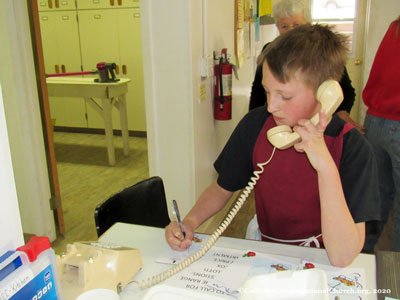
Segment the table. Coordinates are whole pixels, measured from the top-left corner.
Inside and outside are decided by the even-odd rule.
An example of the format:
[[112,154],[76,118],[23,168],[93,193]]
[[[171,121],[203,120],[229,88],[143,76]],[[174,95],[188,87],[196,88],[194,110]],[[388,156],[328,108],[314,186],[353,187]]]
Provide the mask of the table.
[[[400,252],[382,251],[377,251],[376,255],[377,265],[377,285],[378,289],[389,289],[390,293],[386,295],[392,298],[400,299]],[[378,295],[378,300],[385,300],[385,295]]]
[[[115,223],[111,228],[100,237],[99,241],[101,242],[136,248],[140,250],[143,258],[143,269],[135,276],[135,280],[139,281],[160,273],[171,266],[157,263],[155,261],[167,246],[164,236],[164,229],[144,226],[121,223]],[[325,264],[330,264],[325,249],[320,249],[273,243],[224,237],[220,237],[215,246],[228,248],[245,250],[250,249],[265,253],[297,257]],[[349,267],[365,269],[367,288],[371,290],[376,289],[376,273],[375,256],[368,254],[359,254]],[[141,291],[133,284],[129,284],[120,295],[120,300],[137,299],[142,299],[147,290]],[[370,295],[366,295],[365,299],[378,299],[375,293]]]
[[[75,97],[84,98],[87,103],[103,118],[104,122],[106,140],[107,146],[108,159],[111,166],[115,165],[115,150],[113,142],[112,113],[112,107],[114,106],[119,110],[120,114],[121,128],[123,143],[123,152],[126,157],[129,151],[128,129],[127,120],[126,98],[125,96],[128,90],[128,84],[131,80],[127,78],[121,78],[118,82],[102,83],[94,82],[94,78],[70,77],[51,77],[46,79],[49,96],[64,97]],[[101,107],[93,98],[101,98]]]

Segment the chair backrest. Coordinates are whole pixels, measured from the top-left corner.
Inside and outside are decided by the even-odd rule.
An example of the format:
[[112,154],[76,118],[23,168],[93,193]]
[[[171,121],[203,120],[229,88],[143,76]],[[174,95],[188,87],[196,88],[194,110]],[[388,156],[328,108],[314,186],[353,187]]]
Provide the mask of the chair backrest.
[[97,233],[99,236],[115,223],[120,222],[164,228],[170,223],[168,212],[164,187],[162,179],[156,176],[142,181],[135,184],[114,195],[96,207],[94,215]]

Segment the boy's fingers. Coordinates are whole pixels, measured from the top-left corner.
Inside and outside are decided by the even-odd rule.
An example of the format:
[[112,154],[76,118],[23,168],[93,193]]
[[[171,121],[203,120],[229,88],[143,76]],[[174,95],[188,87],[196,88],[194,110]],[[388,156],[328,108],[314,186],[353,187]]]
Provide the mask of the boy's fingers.
[[172,235],[179,239],[182,239],[183,237],[179,227],[176,221],[172,221],[167,227],[167,232],[170,231]]
[[182,251],[189,247],[191,244],[191,239],[193,238],[193,234],[191,233],[190,232],[189,237],[184,237],[181,231],[176,222],[172,222],[166,227],[165,234],[166,240],[172,249],[178,251]]
[[181,243],[181,247],[185,249],[189,247],[191,245],[192,241],[188,239],[186,239]]
[[179,228],[174,228],[173,231],[173,235],[178,239],[181,241],[184,240],[184,237],[182,233]]
[[176,238],[176,237],[172,235],[168,237],[167,240],[168,243],[173,250],[181,251],[187,248],[186,244],[182,242],[185,242]]
[[322,108],[319,112],[319,123],[317,124],[317,128],[320,132],[321,128],[323,131],[326,127],[328,123],[329,118],[325,114],[322,110]]
[[173,236],[169,236],[167,239],[168,243],[172,246],[172,245],[177,246],[179,246],[181,243],[181,241],[177,239]]
[[170,245],[173,250],[182,251],[186,249],[191,245],[191,241],[189,240],[180,241],[175,239],[174,243],[170,243]]
[[298,143],[294,145],[294,149],[298,152],[304,152],[304,148],[299,145],[301,143]]
[[182,251],[186,249],[191,245],[194,234],[193,230],[188,227],[184,226],[183,230],[185,231],[185,237],[183,234],[180,229],[177,222],[176,221],[172,221],[165,229],[165,236],[166,240],[172,249],[178,251]]

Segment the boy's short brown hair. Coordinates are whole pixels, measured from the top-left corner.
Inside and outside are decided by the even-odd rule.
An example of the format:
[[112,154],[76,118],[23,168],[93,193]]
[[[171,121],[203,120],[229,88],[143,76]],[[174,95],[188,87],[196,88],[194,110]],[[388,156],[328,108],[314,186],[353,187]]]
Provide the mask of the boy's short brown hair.
[[333,32],[329,26],[306,24],[293,29],[283,34],[278,37],[266,47],[258,59],[259,64],[267,63],[270,70],[274,77],[283,83],[285,83],[293,77],[297,71],[300,71],[302,82],[316,91],[322,82],[329,79],[340,80],[343,74],[348,52],[347,45],[347,37],[341,34]]

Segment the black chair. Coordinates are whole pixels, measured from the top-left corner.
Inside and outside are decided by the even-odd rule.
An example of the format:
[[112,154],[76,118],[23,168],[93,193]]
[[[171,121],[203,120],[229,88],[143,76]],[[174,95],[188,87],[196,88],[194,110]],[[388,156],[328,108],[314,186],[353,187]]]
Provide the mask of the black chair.
[[112,196],[108,199],[96,207],[94,215],[97,233],[98,237],[102,234],[115,223],[119,222],[157,227],[163,228],[170,223],[168,212],[164,187],[162,179],[156,176],[147,179],[137,183]]

